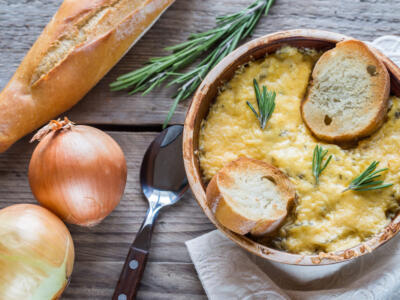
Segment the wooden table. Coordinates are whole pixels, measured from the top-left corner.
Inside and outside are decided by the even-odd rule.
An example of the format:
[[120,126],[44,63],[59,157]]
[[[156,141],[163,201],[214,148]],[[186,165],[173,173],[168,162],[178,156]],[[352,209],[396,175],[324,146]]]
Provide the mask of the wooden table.
[[[144,217],[147,205],[139,190],[138,173],[142,157],[147,146],[161,129],[161,125],[170,107],[172,90],[166,89],[155,91],[145,96],[138,95],[130,96],[125,92],[111,93],[107,87],[117,76],[142,65],[148,58],[165,54],[163,47],[185,40],[189,33],[212,27],[215,16],[239,10],[249,4],[252,0],[177,0],[158,22],[109,74],[75,107],[67,113],[71,120],[81,124],[90,124],[105,130],[115,138],[125,152],[129,170],[128,181],[124,197],[115,211],[99,225],[93,228],[69,227],[75,242],[76,258],[72,280],[62,299],[110,299],[128,249]],[[161,214],[155,229],[150,257],[138,296],[139,299],[207,299],[183,242],[214,229],[189,192],[181,202]],[[396,0],[309,0],[305,1],[277,0],[269,15],[261,21],[255,32],[256,37],[276,31],[295,28],[314,28],[335,31],[368,41],[385,34],[398,34],[400,1]],[[23,57],[58,7],[62,0],[0,0],[0,89],[5,86]],[[27,179],[27,166],[34,147],[26,137],[0,156],[0,208],[17,203],[35,203]],[[172,122],[183,123],[189,101],[180,104]]]

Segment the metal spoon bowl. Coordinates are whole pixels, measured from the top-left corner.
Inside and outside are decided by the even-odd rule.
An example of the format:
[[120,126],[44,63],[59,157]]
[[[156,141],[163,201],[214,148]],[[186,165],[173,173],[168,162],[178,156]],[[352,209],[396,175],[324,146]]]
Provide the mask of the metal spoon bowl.
[[144,271],[150,248],[153,226],[159,212],[163,207],[171,205],[179,201],[188,188],[188,183],[184,167],[182,152],[182,138],[183,126],[179,125],[174,125],[162,131],[150,145],[147,150],[143,159],[140,172],[140,176],[141,188],[149,203],[149,206],[146,217],[130,249],[114,293],[113,300],[121,300],[134,299],[142,276]]

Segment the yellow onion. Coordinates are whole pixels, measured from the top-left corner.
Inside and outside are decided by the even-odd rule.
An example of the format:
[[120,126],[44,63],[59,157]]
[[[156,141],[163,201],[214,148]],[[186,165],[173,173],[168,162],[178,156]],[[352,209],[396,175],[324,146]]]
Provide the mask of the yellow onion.
[[127,175],[127,169],[124,155],[118,144],[107,134],[102,131],[92,127],[78,125],[76,126],[67,119],[60,121],[53,121],[38,132],[34,139],[41,139],[33,153],[29,167],[29,180],[32,191],[37,201],[69,223],[86,226],[92,226],[97,224],[113,211],[119,202],[124,192]]
[[27,204],[18,204],[0,210],[0,299],[15,300],[27,299],[36,300],[57,299],[66,287],[73,269],[74,257],[74,250],[73,241],[67,228],[61,220],[48,210],[37,205]]

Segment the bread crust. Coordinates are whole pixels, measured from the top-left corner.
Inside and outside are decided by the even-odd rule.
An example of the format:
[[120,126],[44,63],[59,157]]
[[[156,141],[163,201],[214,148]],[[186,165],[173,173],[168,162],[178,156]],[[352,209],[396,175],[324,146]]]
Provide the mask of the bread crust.
[[146,0],[142,7],[133,10],[106,32],[98,35],[94,32],[89,39],[75,46],[47,72],[37,80],[33,80],[34,73],[46,52],[59,41],[61,36],[70,30],[74,30],[74,25],[83,17],[111,4],[112,0],[65,0],[57,12],[27,54],[11,80],[0,94],[0,152],[4,151],[20,138],[74,106],[120,59],[141,36],[175,0]]
[[[286,216],[288,208],[292,203],[296,197],[295,189],[288,176],[279,169],[272,165],[265,162],[245,157],[241,157],[236,160],[228,164],[219,171],[212,179],[208,185],[206,190],[207,204],[210,208],[218,221],[224,226],[234,232],[243,235],[250,233],[255,236],[261,236],[272,232],[277,229]],[[243,170],[250,168],[256,168],[261,169],[270,180],[274,182],[280,193],[281,197],[287,201],[285,210],[276,210],[275,216],[271,218],[254,219],[237,210],[231,205],[232,199],[226,199],[227,195],[223,195],[219,186],[230,185],[229,178],[229,172],[233,169],[238,169]]]
[[[382,126],[385,120],[389,105],[390,83],[390,76],[383,62],[371,51],[367,45],[360,41],[350,39],[338,43],[335,48],[324,53],[317,62],[312,73],[312,79],[300,107],[303,120],[306,125],[312,133],[316,137],[327,142],[341,144],[347,144],[356,142],[361,139],[370,135]],[[342,51],[362,53],[361,59],[377,67],[376,72],[378,75],[374,83],[374,94],[379,95],[374,104],[378,109],[376,113],[367,126],[360,128],[350,128],[344,133],[337,132],[337,128],[333,126],[321,126],[323,116],[316,113],[312,112],[312,108],[306,106],[310,100],[310,92],[314,85],[319,73],[331,58],[334,50],[338,50]]]

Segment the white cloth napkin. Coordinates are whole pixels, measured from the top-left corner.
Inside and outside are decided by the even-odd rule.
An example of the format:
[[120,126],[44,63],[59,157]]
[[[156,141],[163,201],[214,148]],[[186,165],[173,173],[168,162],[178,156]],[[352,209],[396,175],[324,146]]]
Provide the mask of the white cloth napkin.
[[[216,230],[186,242],[189,253],[205,290],[210,300],[231,300],[238,299],[242,300],[281,299],[383,299],[400,299],[400,236],[396,237],[372,253],[363,256],[352,261],[326,266],[294,266],[271,262],[250,254],[232,242],[221,233]],[[400,65],[400,38],[393,36],[383,36],[369,44],[379,49],[393,60],[396,64]]]

